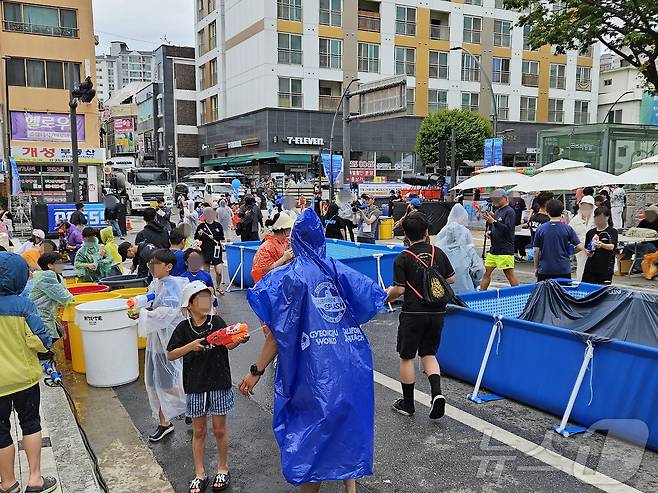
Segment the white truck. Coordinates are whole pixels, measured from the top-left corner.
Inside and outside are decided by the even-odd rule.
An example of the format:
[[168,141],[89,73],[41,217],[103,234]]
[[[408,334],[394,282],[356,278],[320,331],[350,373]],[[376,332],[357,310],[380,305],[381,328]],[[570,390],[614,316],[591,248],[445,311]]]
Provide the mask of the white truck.
[[155,167],[132,166],[129,162],[122,158],[120,162],[107,161],[106,165],[112,168],[110,176],[110,188],[114,189],[118,194],[126,199],[126,208],[129,215],[137,211],[142,211],[152,205],[160,197],[164,197],[166,207],[173,207],[173,187],[171,174],[167,168]]

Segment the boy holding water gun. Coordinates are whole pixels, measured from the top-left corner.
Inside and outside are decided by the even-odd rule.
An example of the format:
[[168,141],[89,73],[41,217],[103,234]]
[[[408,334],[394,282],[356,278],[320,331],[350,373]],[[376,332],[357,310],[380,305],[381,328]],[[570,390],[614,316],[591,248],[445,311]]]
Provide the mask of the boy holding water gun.
[[195,467],[195,478],[190,481],[188,493],[201,493],[205,491],[210,481],[205,472],[204,459],[207,430],[207,415],[212,416],[212,426],[216,441],[218,453],[217,473],[212,482],[212,492],[224,491],[230,484],[231,479],[228,467],[228,433],[226,423],[227,414],[234,408],[234,396],[232,388],[228,351],[247,341],[249,337],[246,325],[241,323],[229,328],[222,318],[212,314],[213,298],[213,289],[207,286],[201,281],[193,281],[184,288],[181,307],[187,318],[178,324],[172,335],[167,348],[167,357],[171,362],[183,357],[183,385],[187,401],[186,417],[191,418],[193,430],[192,448]]

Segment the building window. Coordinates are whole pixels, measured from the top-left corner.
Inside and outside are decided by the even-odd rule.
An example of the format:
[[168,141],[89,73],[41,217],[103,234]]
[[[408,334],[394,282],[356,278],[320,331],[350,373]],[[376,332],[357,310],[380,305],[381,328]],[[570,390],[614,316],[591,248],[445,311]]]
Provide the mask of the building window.
[[303,108],[302,79],[279,77],[279,91],[278,95],[279,101],[279,107],[286,108]]
[[278,62],[282,64],[298,65],[302,65],[302,37],[299,35],[284,33],[278,33]]
[[465,43],[479,44],[481,39],[482,19],[481,17],[464,16],[464,20],[463,39]]
[[342,0],[320,0],[319,19],[319,23],[322,25],[337,26],[341,26]]
[[480,81],[480,76],[479,63],[480,59],[479,55],[473,56],[467,53],[462,53],[462,72],[461,77],[462,81]]
[[447,109],[447,91],[443,90],[437,90],[429,89],[429,113]]
[[415,115],[415,88],[407,88],[406,92],[407,106],[407,114]]
[[214,59],[210,60],[209,64],[210,82],[210,86],[215,86],[218,82],[217,60],[215,57]]
[[550,78],[549,82],[550,88],[559,89],[565,89],[566,85],[566,65],[562,64],[550,64]]
[[218,97],[219,96],[215,95],[210,97],[209,120],[210,122],[217,121],[219,118]]
[[449,79],[448,56],[448,52],[430,51],[429,54],[429,77],[437,79]]
[[320,62],[319,64],[321,68],[326,68],[341,69],[342,65],[342,40],[321,38],[319,40],[319,50]]
[[612,79],[604,79],[604,86],[612,86]]
[[531,30],[530,26],[526,24],[526,25],[523,26],[523,49],[527,51],[532,51],[533,49],[530,43],[530,34]]
[[380,69],[379,60],[379,44],[362,43],[358,43],[358,72],[379,73]]
[[495,8],[498,9],[505,9],[504,2],[504,0],[495,0]]
[[511,47],[512,29],[512,25],[511,21],[495,19],[494,22],[494,46],[501,47]]
[[509,84],[510,82],[510,59],[506,58],[502,58],[494,57],[493,62],[492,80],[494,83]]
[[538,87],[539,62],[535,61],[522,60],[522,85],[532,87]]
[[472,93],[462,92],[462,101],[461,106],[462,110],[475,112],[479,111],[479,93]]
[[537,97],[530,97],[522,96],[520,102],[520,120],[530,122],[536,121],[536,113]]
[[591,67],[577,66],[576,69],[576,91],[591,91]]
[[10,2],[3,2],[4,12],[4,21],[3,26],[5,31],[20,32],[24,33],[63,37],[78,37],[77,14],[76,10],[60,8],[56,8]]
[[397,47],[396,45],[395,50],[395,71],[396,75],[402,75],[415,76],[415,48]]
[[208,0],[208,13],[212,13],[216,8],[216,1],[214,0]]
[[411,36],[415,36],[416,32],[416,9],[411,7],[397,6],[396,9],[396,33]]
[[302,21],[302,0],[277,0],[277,16],[279,19],[295,21]]
[[552,123],[564,123],[564,100],[560,99],[548,99],[548,121]]
[[576,100],[575,103],[574,120],[574,124],[589,124],[589,102],[587,101]]
[[[18,58],[10,58],[8,61],[8,73],[7,80],[9,85],[16,86],[56,89],[68,89],[68,62],[39,60]],[[74,63],[74,82],[80,82],[80,64]]]
[[479,6],[482,6],[482,0],[464,0],[464,3],[467,4]]
[[617,109],[609,113],[608,119],[608,123],[622,123],[622,114],[623,110],[621,109]]
[[509,120],[509,95],[496,95],[497,111],[499,120]]
[[209,24],[209,50],[215,49],[217,47],[216,28],[216,21],[214,21]]

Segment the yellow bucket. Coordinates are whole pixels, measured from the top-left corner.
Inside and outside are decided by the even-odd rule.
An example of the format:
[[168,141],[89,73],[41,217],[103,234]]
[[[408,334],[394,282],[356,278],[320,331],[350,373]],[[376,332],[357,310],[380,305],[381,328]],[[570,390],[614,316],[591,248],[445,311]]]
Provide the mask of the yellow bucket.
[[80,327],[76,324],[75,315],[75,309],[79,304],[94,301],[109,299],[115,299],[120,297],[112,292],[106,292],[104,293],[92,293],[75,296],[75,301],[64,308],[62,314],[62,321],[68,323],[68,335],[71,352],[72,367],[75,372],[83,374],[86,373],[82,337]]
[[[128,299],[137,296],[139,296],[147,293],[148,289],[149,288],[143,287],[139,288],[127,288],[111,291],[112,294],[117,294],[119,298]],[[138,349],[145,349],[147,344],[147,339],[143,337],[138,337]]]
[[388,217],[380,219],[379,227],[379,240],[389,240],[393,238],[393,226],[394,222],[393,218]]
[[78,284],[79,278],[77,277],[71,277],[69,278],[65,278],[64,281],[65,286],[68,287],[73,286]]

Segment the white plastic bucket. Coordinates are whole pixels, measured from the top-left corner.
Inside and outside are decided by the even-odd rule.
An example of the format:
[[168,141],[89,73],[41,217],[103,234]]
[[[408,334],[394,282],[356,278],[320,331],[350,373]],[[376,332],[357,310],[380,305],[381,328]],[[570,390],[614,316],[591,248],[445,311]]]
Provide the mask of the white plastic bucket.
[[96,387],[112,387],[126,384],[135,381],[139,376],[138,348],[135,342],[137,337],[137,321],[130,319],[127,315],[126,299],[109,299],[80,304],[76,308],[76,320],[82,332],[83,347],[86,364],[86,378],[89,385]]

